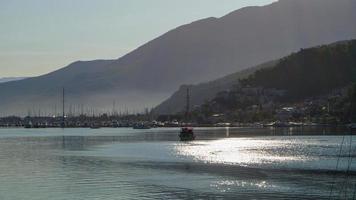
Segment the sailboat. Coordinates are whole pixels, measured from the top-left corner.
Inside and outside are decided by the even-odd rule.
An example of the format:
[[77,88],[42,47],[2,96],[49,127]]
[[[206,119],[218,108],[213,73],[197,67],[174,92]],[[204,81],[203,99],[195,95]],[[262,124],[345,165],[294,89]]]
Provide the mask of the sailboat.
[[[179,136],[181,141],[190,141],[195,140],[195,136],[194,131],[192,127],[182,127]],[[187,87],[186,102],[186,119],[188,122],[190,107],[190,92],[189,87]]]
[[65,90],[63,86],[62,91],[62,118],[61,125],[60,123],[61,128],[65,128],[66,124],[65,123]]

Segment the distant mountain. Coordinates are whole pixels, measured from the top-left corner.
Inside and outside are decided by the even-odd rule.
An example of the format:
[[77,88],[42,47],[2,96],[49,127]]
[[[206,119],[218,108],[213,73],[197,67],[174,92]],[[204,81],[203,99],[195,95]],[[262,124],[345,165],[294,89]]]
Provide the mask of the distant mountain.
[[2,77],[4,78],[0,78],[0,83],[3,83],[13,81],[22,80],[28,78],[26,77]]
[[[277,89],[285,94],[279,100],[285,102],[291,102],[310,97],[327,94],[333,90],[345,87],[356,81],[356,40],[351,40],[301,50],[277,61],[270,62],[253,68],[236,73],[214,81],[189,86],[191,90],[191,104],[194,106],[200,106],[217,98],[218,94],[221,93],[228,97],[235,98],[223,102],[237,102],[240,98],[237,97],[235,89],[241,87],[261,87],[265,89]],[[188,86],[183,86],[168,99],[154,109],[152,113],[159,114],[175,114],[183,111],[186,104],[186,89]],[[220,108],[225,107],[229,110],[234,109],[228,105],[219,105]],[[214,101],[215,103],[220,101]]]
[[[333,44],[304,49],[280,60],[274,67],[259,69],[248,77],[240,81],[240,85],[227,92],[219,92],[214,99],[204,104],[192,113],[198,120],[207,121],[215,120],[209,117],[215,113],[221,113],[223,117],[222,120],[245,122],[284,120],[300,121],[311,120],[318,123],[339,124],[349,123],[351,121],[356,120],[356,107],[354,106],[356,94],[356,40],[352,40]],[[286,110],[281,108],[286,107],[293,108],[289,111],[285,112]]]
[[192,84],[212,80],[257,64],[282,57],[300,49],[341,40],[356,38],[356,0],[282,0],[266,6],[258,7],[249,7],[238,10],[220,18],[209,18],[179,27],[151,41],[117,60],[109,61],[76,62],[61,70],[42,76],[0,85],[0,110],[4,113],[17,113],[25,109],[38,106],[44,109],[52,109],[57,99],[56,95],[62,86],[66,87],[68,94],[68,103],[75,105],[82,104],[103,109],[111,109],[113,100],[117,100],[117,105],[130,109],[154,106],[167,97],[182,84]]
[[272,61],[263,64],[240,71],[212,81],[197,84],[193,85],[182,85],[173,95],[153,109],[152,112],[155,114],[173,114],[178,113],[184,111],[186,104],[186,100],[187,90],[189,87],[190,102],[192,109],[199,106],[208,101],[212,100],[219,92],[224,91],[228,91],[234,87],[234,86],[239,85],[239,80],[246,78],[258,70],[264,68],[273,67],[278,61]]

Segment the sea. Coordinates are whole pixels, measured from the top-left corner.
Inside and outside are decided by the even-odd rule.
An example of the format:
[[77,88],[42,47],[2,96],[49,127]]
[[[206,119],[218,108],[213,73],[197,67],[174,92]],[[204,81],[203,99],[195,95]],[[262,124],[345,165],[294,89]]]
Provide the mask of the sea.
[[356,136],[352,136],[346,128],[313,127],[309,128],[203,128],[195,128],[196,141],[180,142],[178,135],[180,130],[176,128],[155,128],[147,130],[135,130],[131,128],[111,128],[91,129],[87,128],[63,129],[39,129],[5,128],[0,129],[0,200],[79,200],[162,199],[263,199],[269,200],[288,199],[355,199],[356,187]]

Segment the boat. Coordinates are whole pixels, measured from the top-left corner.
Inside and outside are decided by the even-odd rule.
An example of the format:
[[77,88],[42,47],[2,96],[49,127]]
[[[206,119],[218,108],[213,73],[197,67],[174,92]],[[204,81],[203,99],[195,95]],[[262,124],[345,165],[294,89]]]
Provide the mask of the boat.
[[35,123],[33,124],[29,124],[25,125],[25,129],[26,128],[36,129],[41,128],[41,127],[39,123]]
[[351,123],[350,125],[349,123],[349,127],[350,129],[352,134],[356,134],[356,123]]
[[181,130],[180,134],[179,135],[181,141],[190,141],[195,140],[195,136],[194,133],[193,128],[189,127],[183,127]]
[[27,129],[33,128],[33,125],[31,121],[29,123],[25,124],[24,128],[29,128]]
[[133,129],[150,129],[151,128],[148,124],[142,123],[138,123],[133,125]]
[[98,125],[100,124],[96,124],[94,123],[90,125],[90,128],[93,129],[97,129],[102,128]]

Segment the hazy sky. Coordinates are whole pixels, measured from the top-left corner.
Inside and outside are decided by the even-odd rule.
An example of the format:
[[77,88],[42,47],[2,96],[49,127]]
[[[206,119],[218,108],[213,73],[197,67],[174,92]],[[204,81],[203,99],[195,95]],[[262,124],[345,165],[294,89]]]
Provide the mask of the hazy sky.
[[195,20],[212,16],[220,17],[239,8],[251,5],[266,5],[275,0],[0,0],[0,77],[15,76],[33,76],[43,74],[65,66],[74,61],[79,60],[107,59],[118,58],[148,41],[178,26],[191,22]]

